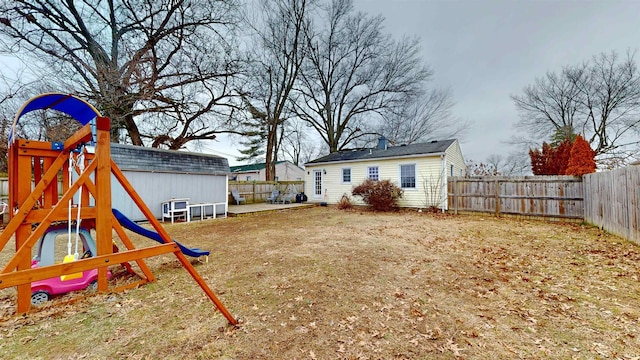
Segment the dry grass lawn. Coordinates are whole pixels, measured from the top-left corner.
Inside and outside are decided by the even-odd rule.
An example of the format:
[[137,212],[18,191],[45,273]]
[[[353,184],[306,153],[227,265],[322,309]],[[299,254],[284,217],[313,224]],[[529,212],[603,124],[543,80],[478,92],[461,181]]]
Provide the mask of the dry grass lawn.
[[[214,359],[507,359],[588,358],[632,359],[640,357],[640,256],[638,246],[588,226],[472,216],[452,216],[407,212],[387,214],[321,207],[166,226],[170,234],[185,244],[213,250],[209,261],[195,266],[230,311],[242,322],[239,327],[231,327],[172,255],[147,260],[158,279],[156,283],[120,294],[100,294],[72,304],[60,304],[64,298],[25,316],[14,316],[13,290],[0,292],[0,359]],[[139,247],[150,243],[138,237],[132,237]],[[5,251],[0,256],[3,263],[10,254]]]

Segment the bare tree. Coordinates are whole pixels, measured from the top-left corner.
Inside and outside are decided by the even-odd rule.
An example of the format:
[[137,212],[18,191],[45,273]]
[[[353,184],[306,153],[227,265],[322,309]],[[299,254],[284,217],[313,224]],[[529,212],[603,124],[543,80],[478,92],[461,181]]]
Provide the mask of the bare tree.
[[534,85],[527,86],[522,95],[511,96],[520,113],[521,120],[518,125],[524,132],[531,135],[537,143],[551,139],[555,141],[581,134],[587,139],[596,153],[599,164],[609,168],[626,162],[640,142],[640,76],[633,53],[628,53],[626,58],[621,58],[616,52],[603,53],[580,65],[564,67],[560,74],[548,73],[545,78],[537,79]]
[[423,188],[424,192],[424,206],[432,211],[444,209],[444,205],[447,199],[446,190],[443,186],[444,178],[444,174],[442,173],[434,175],[435,174],[431,173],[427,176],[423,174],[421,175]]
[[523,176],[532,174],[531,160],[527,152],[521,152],[515,151],[509,154],[508,154],[501,165],[500,171],[502,175],[509,176]]
[[296,90],[300,97],[295,103],[297,115],[315,129],[332,152],[340,150],[359,138],[376,133],[378,126],[372,119],[378,114],[403,106],[407,97],[414,96],[420,91],[422,84],[433,73],[420,62],[418,39],[402,39],[396,42],[383,32],[383,16],[372,17],[360,12],[354,12],[351,0],[332,0],[329,5],[324,7],[318,19],[325,22],[323,27],[315,26],[313,30],[306,33],[306,40],[309,46],[309,54],[305,59],[300,83]]
[[[20,81],[25,72],[24,68],[16,69],[13,77],[8,76],[4,71],[0,73],[0,172],[8,172],[8,158],[7,158],[9,134],[12,129],[13,121],[16,112],[24,101],[27,92],[38,83],[34,81],[28,82]],[[17,129],[16,132],[23,133]]]
[[287,123],[287,127],[282,138],[281,155],[286,158],[289,158],[294,164],[299,166],[322,155],[322,149],[307,133],[307,126],[301,121],[297,119],[291,119],[293,120]]
[[312,5],[313,0],[279,0],[259,2],[258,8],[259,16],[253,22],[256,35],[252,47],[253,60],[250,75],[249,90],[244,98],[251,114],[250,121],[245,123],[254,137],[252,144],[264,144],[264,148],[255,148],[259,152],[264,152],[266,176],[266,180],[274,180],[276,176],[275,167],[284,129],[284,124],[291,116],[291,94],[299,74],[306,52],[306,43],[303,37],[309,26],[309,9]]
[[18,0],[1,2],[0,7],[2,30],[0,52],[21,58],[23,62],[38,60],[43,63],[53,87],[78,94],[95,103],[101,112],[112,119],[113,138],[116,142],[122,133],[133,145],[143,145],[145,139],[156,147],[181,148],[189,141],[215,138],[235,105],[232,81],[240,66],[229,36],[236,23],[237,6],[234,0],[117,0],[99,1]]
[[435,139],[443,139],[461,136],[469,127],[469,123],[452,117],[452,109],[454,104],[449,90],[434,89],[425,90],[418,95],[409,99],[406,105],[384,116],[384,121],[378,132],[386,137],[391,143],[400,144],[409,144],[428,141]]

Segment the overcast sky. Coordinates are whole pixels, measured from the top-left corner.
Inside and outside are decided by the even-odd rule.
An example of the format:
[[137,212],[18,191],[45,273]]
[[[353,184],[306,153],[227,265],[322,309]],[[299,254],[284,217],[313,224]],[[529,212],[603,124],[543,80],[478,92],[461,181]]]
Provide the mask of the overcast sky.
[[[616,1],[579,1],[471,0],[449,1],[419,0],[354,0],[356,9],[373,15],[382,14],[385,18],[386,31],[398,38],[404,35],[420,37],[424,61],[436,71],[432,85],[451,89],[455,103],[454,115],[473,124],[462,143],[462,150],[466,160],[483,161],[491,154],[506,154],[512,150],[504,142],[517,132],[513,126],[519,118],[509,95],[520,94],[523,88],[548,71],[558,72],[564,65],[578,64],[602,52],[616,51],[622,54],[629,50],[640,51],[640,0]],[[235,159],[237,142],[230,142],[226,136],[220,136],[220,140],[192,150],[216,153],[228,157],[231,164],[239,164]],[[640,52],[635,60],[640,60]]]
[[[471,1],[395,0],[354,0],[357,10],[385,16],[386,31],[398,37],[405,35],[421,37],[424,61],[435,70],[434,85],[451,88],[455,102],[454,115],[472,122],[472,127],[462,143],[462,150],[466,160],[483,161],[491,154],[505,154],[509,151],[503,143],[516,133],[513,125],[519,119],[510,95],[521,93],[523,88],[548,71],[559,71],[565,65],[578,64],[602,52],[616,51],[623,55],[629,48],[633,51],[640,50],[640,1],[523,1],[515,0],[499,1],[493,0]],[[640,52],[635,59],[640,60]]]

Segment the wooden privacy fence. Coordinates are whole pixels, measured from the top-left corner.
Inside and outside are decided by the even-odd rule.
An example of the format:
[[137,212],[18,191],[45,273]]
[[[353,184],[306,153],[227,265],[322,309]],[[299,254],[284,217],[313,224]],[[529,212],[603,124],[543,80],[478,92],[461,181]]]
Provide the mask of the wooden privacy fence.
[[486,212],[495,213],[498,217],[502,214],[518,215],[538,217],[580,219],[584,219],[583,190],[582,181],[579,177],[567,176],[528,176],[524,177],[482,177],[468,178],[452,177],[448,178],[448,210],[456,213],[460,212]]
[[639,226],[640,218],[640,166],[632,166],[611,171],[584,175],[585,207],[584,220],[604,229],[605,230],[633,241],[640,243],[640,231]]
[[304,192],[304,181],[281,181],[277,182],[269,181],[235,181],[231,180],[228,182],[229,186],[229,204],[235,204],[235,201],[230,194],[231,190],[238,190],[241,196],[246,198],[247,203],[256,203],[265,202],[274,190],[279,190],[282,195],[291,192],[295,194]]

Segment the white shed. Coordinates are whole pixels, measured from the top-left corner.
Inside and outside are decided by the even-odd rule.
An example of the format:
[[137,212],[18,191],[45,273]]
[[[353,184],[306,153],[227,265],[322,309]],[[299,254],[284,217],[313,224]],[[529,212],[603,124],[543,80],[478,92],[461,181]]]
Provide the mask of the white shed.
[[[226,214],[228,206],[227,197],[227,189],[229,169],[228,160],[223,157],[212,155],[159,149],[117,144],[111,144],[111,157],[125,175],[127,179],[157,218],[162,218],[161,203],[166,200],[182,198],[188,198],[190,204],[201,203],[215,203],[214,211],[219,215]],[[117,209],[132,220],[144,220],[144,216],[118,182],[112,177],[112,207]],[[205,211],[212,215],[210,206]]]

